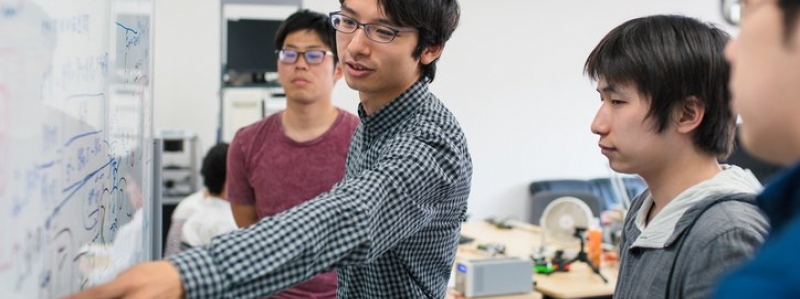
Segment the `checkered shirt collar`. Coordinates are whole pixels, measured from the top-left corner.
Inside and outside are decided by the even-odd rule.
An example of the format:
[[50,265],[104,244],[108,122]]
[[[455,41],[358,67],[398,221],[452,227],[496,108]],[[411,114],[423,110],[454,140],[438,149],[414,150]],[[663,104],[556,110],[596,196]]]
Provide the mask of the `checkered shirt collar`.
[[371,137],[375,137],[380,135],[386,131],[391,129],[400,123],[403,123],[406,119],[414,116],[413,112],[417,110],[421,104],[429,99],[428,84],[425,80],[420,80],[415,83],[400,95],[396,98],[370,115],[367,114],[361,103],[358,107],[358,114],[361,120],[362,125],[367,129],[367,134]]

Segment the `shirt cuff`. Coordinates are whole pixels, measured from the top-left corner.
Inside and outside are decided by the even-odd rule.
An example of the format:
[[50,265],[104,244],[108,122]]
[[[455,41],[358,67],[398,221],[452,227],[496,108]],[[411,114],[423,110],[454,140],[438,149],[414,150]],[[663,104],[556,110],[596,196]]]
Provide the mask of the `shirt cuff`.
[[185,293],[185,298],[222,298],[226,284],[221,273],[217,269],[206,247],[196,247],[178,254],[170,256],[166,260],[168,261],[178,269]]

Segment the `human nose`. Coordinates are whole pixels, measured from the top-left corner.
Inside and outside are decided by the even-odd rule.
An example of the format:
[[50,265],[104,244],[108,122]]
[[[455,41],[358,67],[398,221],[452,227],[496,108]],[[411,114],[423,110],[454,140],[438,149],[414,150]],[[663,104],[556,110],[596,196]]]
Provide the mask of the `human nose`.
[[[367,44],[370,42],[367,36],[366,28],[361,25],[359,25],[357,29],[350,36],[349,44],[347,48],[350,53],[355,55],[356,54],[365,54],[368,52],[368,48]],[[359,28],[362,32],[359,33]]]
[[303,54],[298,54],[298,56],[294,64],[296,69],[307,69],[308,67],[308,62],[306,58],[305,53],[301,53]]
[[598,109],[598,110],[591,124],[590,128],[591,132],[597,135],[604,135],[608,134],[609,127],[607,120],[607,112],[605,112],[605,104]]

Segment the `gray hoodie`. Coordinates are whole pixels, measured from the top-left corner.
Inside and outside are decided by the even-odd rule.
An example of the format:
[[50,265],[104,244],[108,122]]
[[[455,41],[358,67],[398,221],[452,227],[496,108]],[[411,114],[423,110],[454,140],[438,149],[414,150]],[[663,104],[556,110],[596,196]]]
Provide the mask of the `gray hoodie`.
[[[723,171],[714,177],[687,189],[670,202],[645,226],[645,220],[648,212],[653,203],[651,193],[647,190],[635,198],[626,217],[620,249],[621,258],[620,271],[614,298],[664,298],[672,264],[676,263],[670,287],[670,298],[704,298],[708,296],[720,275],[750,257],[763,242],[768,231],[768,223],[765,217],[754,204],[736,201],[716,202],[729,198],[737,198],[754,203],[755,195],[762,187],[751,173],[735,166],[723,165]],[[683,246],[677,259],[675,254],[678,246],[683,238]],[[687,236],[690,224],[700,216]],[[704,208],[712,205],[709,209],[701,214]]]

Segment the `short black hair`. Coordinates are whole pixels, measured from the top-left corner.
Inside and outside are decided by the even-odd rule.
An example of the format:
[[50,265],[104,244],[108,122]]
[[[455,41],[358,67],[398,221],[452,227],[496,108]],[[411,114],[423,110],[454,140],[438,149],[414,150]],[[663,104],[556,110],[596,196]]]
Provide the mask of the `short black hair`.
[[[389,19],[400,26],[418,29],[419,40],[415,49],[412,53],[412,58],[419,58],[424,50],[430,46],[443,46],[450,38],[458,25],[460,18],[460,8],[457,0],[377,0],[379,6]],[[432,83],[435,77],[437,59],[428,64],[421,66],[420,80],[426,80]],[[344,0],[340,0],[340,4],[344,4]]]
[[783,14],[786,40],[789,41],[790,36],[794,33],[794,28],[798,21],[798,16],[800,16],[800,0],[780,0],[778,4],[779,8],[782,10]]
[[694,144],[701,150],[722,159],[728,156],[732,150],[735,131],[735,117],[729,106],[731,96],[727,86],[730,74],[730,67],[724,56],[724,49],[730,37],[722,30],[693,18],[675,15],[658,15],[632,19],[613,29],[604,37],[587,58],[583,71],[595,81],[602,77],[610,83],[633,84],[641,94],[651,101],[647,118],[654,118],[654,131],[661,133],[668,128],[674,110],[684,105],[690,96],[696,97],[705,108],[705,115],[693,136]]
[[338,51],[337,53],[335,30],[328,16],[327,15],[311,11],[307,9],[303,9],[294,13],[281,23],[276,33],[274,43],[275,49],[282,49],[286,38],[290,34],[298,31],[309,30],[316,33],[325,46],[329,47],[333,53],[334,63],[338,63]]
[[220,143],[213,146],[208,152],[204,158],[202,163],[201,174],[202,174],[205,186],[212,195],[219,195],[221,194],[225,184],[226,175],[227,155],[229,144],[225,143]]

